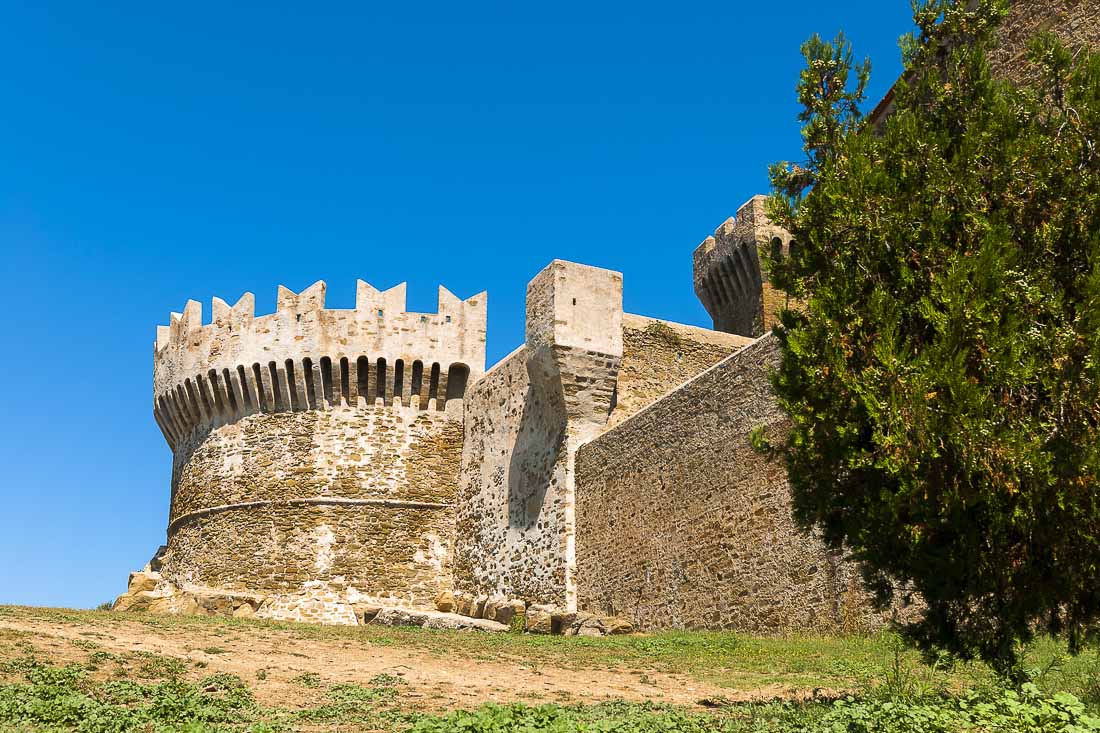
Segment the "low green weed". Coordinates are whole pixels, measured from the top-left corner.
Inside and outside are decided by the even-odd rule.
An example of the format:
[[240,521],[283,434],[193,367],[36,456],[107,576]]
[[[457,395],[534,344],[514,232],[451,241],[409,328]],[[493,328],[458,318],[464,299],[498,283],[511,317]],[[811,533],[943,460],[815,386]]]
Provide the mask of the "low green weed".
[[296,684],[309,688],[319,688],[321,684],[321,679],[319,674],[312,672],[305,672],[294,677],[291,681]]
[[1073,695],[1062,692],[1047,697],[1033,683],[1025,683],[1020,691],[993,688],[969,693],[959,697],[939,697],[920,700],[893,700],[883,697],[859,701],[850,697],[837,702],[818,724],[811,728],[804,729],[806,733],[985,733],[989,731],[1011,731],[1015,733],[1087,733],[1100,731],[1100,718],[1088,714],[1083,703]]

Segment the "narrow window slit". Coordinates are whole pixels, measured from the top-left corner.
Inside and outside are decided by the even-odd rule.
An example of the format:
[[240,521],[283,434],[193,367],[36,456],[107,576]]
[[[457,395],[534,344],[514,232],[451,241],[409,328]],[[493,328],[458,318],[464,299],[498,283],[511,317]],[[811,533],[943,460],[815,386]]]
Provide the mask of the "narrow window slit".
[[190,379],[186,379],[184,384],[195,421],[198,423],[202,418],[203,414],[199,406],[199,400],[194,386]]
[[330,404],[335,404],[332,375],[332,363],[330,358],[326,356],[321,358],[320,365],[322,384],[322,390],[323,398]]
[[293,360],[287,359],[285,363],[289,396],[290,409],[295,411],[304,409],[300,403],[298,386],[296,379],[294,364]]
[[224,368],[222,374],[227,400],[227,405],[231,414],[236,414],[240,409],[237,403],[235,391],[233,388],[232,375],[228,368]]
[[259,402],[258,407],[265,412],[271,411],[271,397],[265,390],[262,378],[262,368],[259,363],[254,363],[252,368]]
[[358,394],[365,399],[368,403],[370,402],[369,385],[369,373],[370,369],[369,360],[364,356],[360,356],[357,362],[357,380]]
[[782,241],[779,237],[775,237],[771,240],[770,247],[770,256],[773,262],[778,262],[782,256]]
[[350,406],[351,402],[350,383],[349,361],[346,357],[342,357],[340,361],[341,369],[341,384],[340,386],[342,397]]
[[376,378],[376,384],[377,398],[381,398],[385,404],[387,393],[387,388],[386,384],[387,374],[387,366],[385,358],[379,358],[376,362],[376,367],[377,371]]
[[[412,367],[411,384],[411,388],[410,395],[420,396],[422,392],[423,382],[423,363],[419,360],[415,360]],[[423,404],[419,406],[423,409]]]
[[433,363],[430,373],[429,392],[428,396],[429,400],[438,398],[440,371],[440,365],[437,363]]
[[219,415],[224,416],[228,414],[228,409],[222,386],[219,384],[220,380],[216,370],[212,369],[208,371],[209,388],[212,393],[212,396],[216,410]]
[[207,384],[207,380],[201,375],[196,375],[195,384],[205,415],[209,417],[213,417],[217,414],[212,394]]
[[310,409],[314,409],[318,408],[315,391],[315,383],[313,369],[313,364],[311,358],[303,358],[303,374],[305,385],[307,403]]
[[252,403],[252,389],[249,385],[245,368],[242,364],[237,367],[238,376],[241,386],[242,391],[243,407],[250,409],[254,407]]
[[448,377],[446,387],[446,397],[447,401],[454,399],[463,399],[467,385],[469,373],[469,369],[465,364],[459,363],[453,363],[448,370]]
[[276,362],[272,361],[268,363],[268,368],[272,384],[272,402],[274,411],[284,410],[286,406],[285,398],[283,394]]
[[400,359],[395,361],[394,368],[394,382],[393,393],[395,400],[404,396],[404,361]]

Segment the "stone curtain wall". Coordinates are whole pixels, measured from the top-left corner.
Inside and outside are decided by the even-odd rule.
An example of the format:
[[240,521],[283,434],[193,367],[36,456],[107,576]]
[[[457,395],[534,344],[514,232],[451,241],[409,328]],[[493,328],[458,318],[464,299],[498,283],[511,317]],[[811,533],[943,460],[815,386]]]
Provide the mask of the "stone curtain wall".
[[1028,0],[1018,0],[1011,5],[1009,14],[999,31],[999,46],[992,55],[991,62],[995,71],[1019,82],[1035,81],[1037,71],[1026,59],[1029,41],[1038,32],[1051,31],[1070,47],[1075,49],[1083,47],[1100,48],[1100,0],[1045,0],[1039,3]]
[[501,361],[467,392],[465,402],[465,432],[459,495],[456,505],[456,533],[454,563],[455,589],[466,594],[520,598],[533,603],[558,604],[565,602],[566,551],[565,439],[566,421],[562,408],[532,387],[527,368],[527,351],[523,347]]
[[753,339],[631,314],[623,314],[623,355],[618,376],[615,405],[608,422],[609,426],[617,424],[746,345],[751,344]]
[[472,595],[501,596],[568,609],[575,609],[573,463],[576,447],[604,429],[614,401],[616,379],[623,352],[622,275],[613,271],[554,260],[528,284],[526,302],[526,344],[487,373],[467,394],[464,404],[465,432],[456,537],[456,590]]
[[750,632],[832,631],[881,625],[859,589],[855,569],[829,553],[820,542],[798,530],[791,517],[789,491],[783,468],[760,457],[749,444],[749,433],[760,424],[776,439],[784,433],[785,419],[771,394],[767,373],[779,362],[777,343],[766,336],[581,448],[576,458],[576,548],[579,608],[629,619],[640,629],[679,628],[734,629]]
[[193,585],[264,592],[300,591],[306,582],[344,582],[373,597],[410,605],[430,605],[439,591],[450,586],[450,545],[453,534],[453,505],[461,453],[461,424],[445,414],[400,406],[366,405],[303,412],[257,413],[206,432],[195,433],[177,448],[173,472],[172,506],[164,577],[182,587]]
[[[526,348],[521,348],[500,362],[467,392],[465,400],[465,437],[460,494],[456,504],[456,536],[454,568],[456,590],[474,596],[504,596],[541,604],[565,605],[569,564],[568,544],[572,531],[569,497],[565,490],[569,465],[566,407],[546,386],[532,385]],[[752,339],[630,315],[622,316],[622,355],[610,424],[617,423],[740,348]],[[582,371],[583,365],[562,370],[565,379]]]

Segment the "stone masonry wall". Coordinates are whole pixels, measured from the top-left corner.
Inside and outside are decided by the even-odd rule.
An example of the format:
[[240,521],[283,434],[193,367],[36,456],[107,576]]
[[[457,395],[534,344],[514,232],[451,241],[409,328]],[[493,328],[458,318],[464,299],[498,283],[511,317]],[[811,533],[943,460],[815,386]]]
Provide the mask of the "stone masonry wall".
[[345,583],[371,596],[402,604],[430,605],[439,591],[450,586],[450,546],[453,533],[453,504],[461,452],[461,423],[441,412],[361,403],[305,412],[257,413],[189,437],[176,449],[165,578],[182,587],[203,586],[258,592],[296,592],[313,581]]
[[528,372],[526,348],[521,348],[502,360],[468,391],[465,401],[465,432],[459,495],[456,502],[454,570],[455,589],[471,595],[504,595],[536,603],[559,604],[564,603],[566,574],[565,557],[566,518],[564,486],[565,460],[565,417],[561,406],[533,389]]
[[752,198],[738,209],[736,216],[726,220],[693,251],[693,279],[695,292],[713,320],[715,330],[754,338],[764,334],[775,322],[776,308],[780,301],[779,294],[770,286],[761,256],[781,257],[789,254],[793,244],[790,233],[770,221],[766,209],[767,196],[759,195]]
[[778,361],[777,343],[767,336],[725,360],[579,449],[576,460],[576,550],[579,608],[629,619],[640,629],[677,628],[734,629],[751,632],[832,631],[879,625],[882,620],[871,611],[859,587],[854,568],[826,550],[819,541],[799,530],[791,517],[789,492],[784,469],[757,454],[748,442],[749,433],[760,424],[776,439],[786,430],[785,419],[771,394],[767,373]]
[[1100,49],[1100,0],[1044,0],[1040,3],[1029,0],[1018,0],[1011,4],[1008,15],[998,32],[999,45],[991,57],[991,63],[997,72],[1017,81],[1030,81],[1035,79],[1037,70],[1026,60],[1030,40],[1037,33],[1047,31],[1054,33],[1068,46],[1073,49],[1085,47]]
[[650,404],[665,394],[752,342],[751,338],[694,327],[631,314],[623,314],[623,354],[618,375],[615,405],[607,425],[616,425]]
[[[564,607],[570,603],[569,584],[575,565],[570,552],[574,521],[569,476],[572,467],[570,425],[596,431],[590,437],[620,421],[748,343],[751,339],[625,314],[621,316],[622,359],[612,358],[610,369],[618,368],[613,404],[595,405],[584,420],[571,415],[569,392],[604,383],[608,361],[581,350],[556,354],[557,368],[551,380],[540,363],[533,365],[528,347],[520,348],[496,365],[469,390],[464,401],[465,434],[459,496],[456,505],[456,534],[454,569],[456,590],[474,596],[502,596]],[[529,311],[529,319],[545,327],[552,320]],[[547,299],[539,289],[532,288],[532,300],[545,303]],[[528,343],[548,339],[537,332]],[[546,279],[532,285],[549,286]],[[563,301],[572,304],[571,293]]]

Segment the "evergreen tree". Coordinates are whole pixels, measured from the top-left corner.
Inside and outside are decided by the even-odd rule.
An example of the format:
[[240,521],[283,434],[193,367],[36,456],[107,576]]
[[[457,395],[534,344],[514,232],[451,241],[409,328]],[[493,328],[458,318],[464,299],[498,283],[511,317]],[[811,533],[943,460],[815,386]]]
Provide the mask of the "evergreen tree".
[[883,125],[870,126],[860,114],[870,65],[856,65],[843,35],[830,44],[814,36],[803,47],[807,65],[798,87],[804,125],[805,164],[773,166],[772,216],[800,242],[790,256],[770,263],[771,281],[802,304],[782,313],[776,332],[784,356],[773,386],[793,425],[783,445],[772,448],[786,460],[797,519],[863,564],[865,583],[884,607],[897,597],[899,585],[916,591],[928,606],[921,619],[903,629],[922,649],[989,661],[1006,674],[1016,668],[1018,645],[1039,629],[1066,634],[1076,649],[1100,613],[1100,55],[1070,53],[1051,37],[1037,38],[1030,59],[1044,70],[1040,83],[1023,89],[992,75],[986,57],[1005,3],[985,0],[972,9],[950,0],[925,0],[914,8],[919,32],[902,43],[908,73],[895,89],[894,110]]

